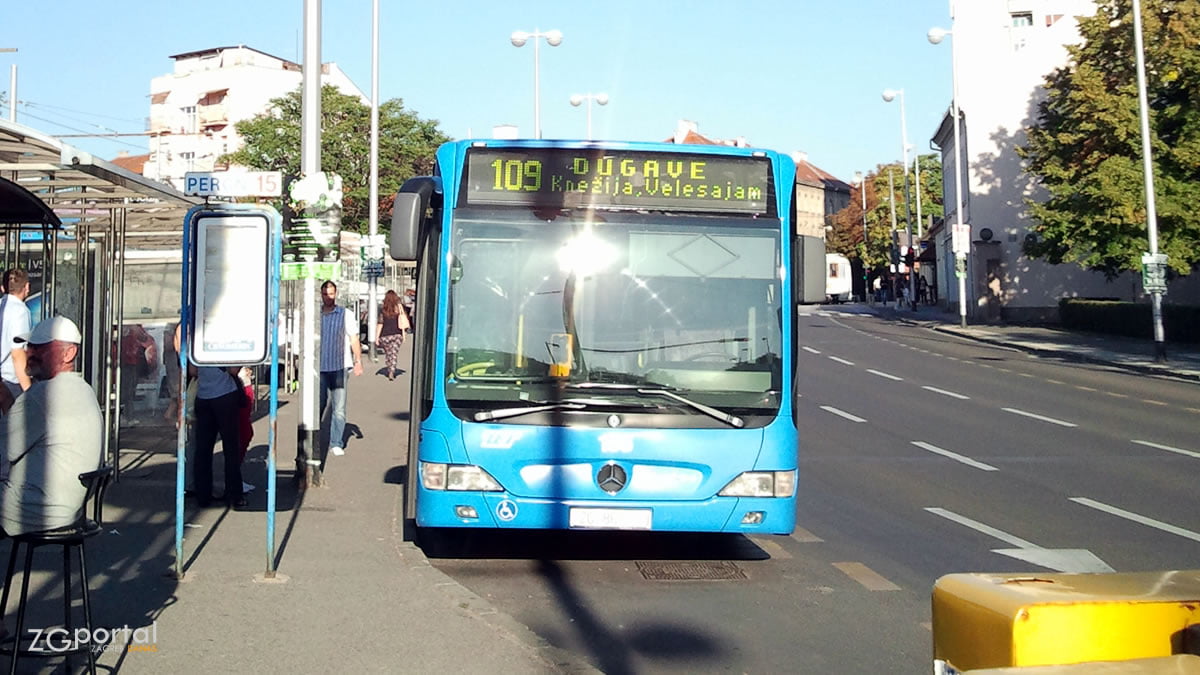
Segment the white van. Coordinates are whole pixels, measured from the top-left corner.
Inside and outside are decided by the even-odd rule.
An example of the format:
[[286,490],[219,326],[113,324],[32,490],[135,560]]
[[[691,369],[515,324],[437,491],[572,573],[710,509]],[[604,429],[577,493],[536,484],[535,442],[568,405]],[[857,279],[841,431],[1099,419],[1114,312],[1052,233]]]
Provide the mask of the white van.
[[827,269],[826,280],[826,294],[828,301],[836,304],[851,299],[852,287],[851,267],[849,259],[844,255],[832,253],[826,253],[826,265]]

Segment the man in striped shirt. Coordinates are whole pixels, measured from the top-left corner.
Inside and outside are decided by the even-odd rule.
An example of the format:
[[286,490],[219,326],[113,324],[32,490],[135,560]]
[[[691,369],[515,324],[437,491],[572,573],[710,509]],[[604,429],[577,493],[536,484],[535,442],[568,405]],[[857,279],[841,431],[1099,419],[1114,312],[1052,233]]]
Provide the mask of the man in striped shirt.
[[351,371],[357,376],[362,374],[361,349],[358,332],[358,322],[352,314],[336,304],[337,286],[333,281],[327,281],[321,286],[322,304],[320,349],[320,411],[323,415],[327,402],[331,402],[329,438],[329,453],[337,456],[344,455],[347,392],[346,387],[347,375]]

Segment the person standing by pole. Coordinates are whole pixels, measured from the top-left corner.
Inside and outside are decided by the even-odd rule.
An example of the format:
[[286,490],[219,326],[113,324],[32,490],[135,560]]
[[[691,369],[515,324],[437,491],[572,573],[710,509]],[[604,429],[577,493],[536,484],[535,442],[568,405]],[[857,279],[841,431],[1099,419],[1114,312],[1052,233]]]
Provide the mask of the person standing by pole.
[[358,323],[354,315],[336,304],[337,286],[333,281],[326,281],[321,287],[322,308],[320,324],[320,399],[318,411],[322,417],[327,404],[330,404],[329,453],[335,456],[343,456],[345,445],[345,427],[347,400],[347,376],[351,371],[356,377],[362,374],[362,356]]

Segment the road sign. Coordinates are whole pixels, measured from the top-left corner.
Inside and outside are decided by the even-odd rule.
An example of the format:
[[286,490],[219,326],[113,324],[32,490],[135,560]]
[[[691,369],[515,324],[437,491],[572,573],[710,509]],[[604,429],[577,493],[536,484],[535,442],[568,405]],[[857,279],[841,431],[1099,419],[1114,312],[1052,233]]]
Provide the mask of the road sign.
[[1167,263],[1168,259],[1165,254],[1159,254],[1143,253],[1141,261],[1142,265],[1142,279],[1144,291],[1151,293],[1165,293],[1167,289]]
[[258,172],[244,171],[227,171],[223,172],[186,172],[184,179],[184,192],[189,195],[231,197],[263,196],[268,197],[280,195],[282,190],[282,173],[277,171]]
[[956,254],[969,252],[970,234],[970,225],[964,224],[954,224],[952,231],[952,252]]

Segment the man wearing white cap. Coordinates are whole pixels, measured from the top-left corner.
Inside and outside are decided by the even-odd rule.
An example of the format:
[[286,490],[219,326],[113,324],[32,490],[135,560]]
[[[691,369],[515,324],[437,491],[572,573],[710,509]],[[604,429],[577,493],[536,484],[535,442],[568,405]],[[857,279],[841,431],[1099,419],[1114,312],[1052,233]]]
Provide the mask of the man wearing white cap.
[[26,343],[27,371],[34,383],[0,419],[0,528],[9,535],[41,531],[66,526],[74,522],[85,497],[85,489],[78,479],[79,474],[97,469],[101,464],[103,424],[95,392],[74,369],[81,339],[80,331],[70,319],[57,316],[39,323],[31,332],[13,338],[19,343]]

